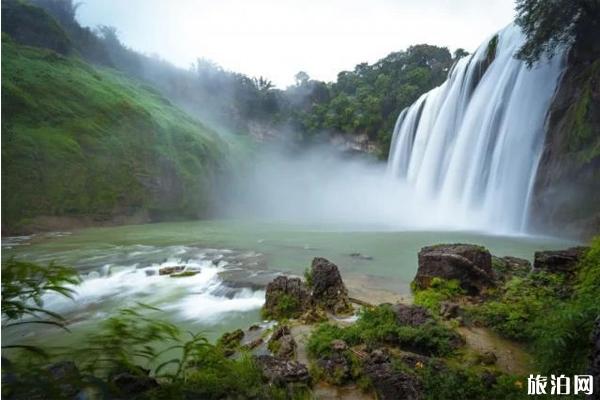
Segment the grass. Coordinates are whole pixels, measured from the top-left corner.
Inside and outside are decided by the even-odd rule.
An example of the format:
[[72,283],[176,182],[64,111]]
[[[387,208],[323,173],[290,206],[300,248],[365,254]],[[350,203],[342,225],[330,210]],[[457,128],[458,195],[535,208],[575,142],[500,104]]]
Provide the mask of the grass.
[[2,40],[2,172],[3,188],[2,201],[3,223],[8,230],[18,230],[39,216],[88,216],[95,220],[105,220],[117,216],[144,213],[154,220],[177,217],[196,218],[209,213],[217,192],[216,179],[226,168],[227,144],[214,133],[171,104],[156,92],[110,69],[93,67],[74,57],[65,57],[52,51],[17,45],[4,34]]
[[457,297],[465,294],[464,290],[460,287],[460,282],[457,280],[444,280],[438,277],[434,277],[431,282],[429,287],[426,289],[418,289],[413,286],[414,296],[414,303],[422,306],[432,311],[434,315],[439,314],[441,302],[455,299]]
[[389,306],[383,305],[370,309],[363,310],[355,324],[344,328],[328,323],[322,324],[316,328],[310,337],[307,346],[309,354],[317,358],[331,354],[330,344],[333,339],[340,339],[346,341],[350,346],[365,344],[371,347],[385,345],[397,346],[402,349],[435,356],[442,356],[451,354],[455,348],[454,344],[458,337],[452,330],[434,321],[416,327],[397,324],[395,315]]
[[595,321],[600,315],[600,304],[597,299],[600,288],[600,236],[592,241],[590,249],[579,263],[574,281],[567,281],[565,277],[556,274],[540,273],[533,274],[525,278],[516,277],[506,282],[493,299],[479,306],[472,307],[470,311],[476,320],[493,329],[505,337],[527,343],[534,354],[535,364],[539,371],[550,373],[559,371],[568,375],[581,374],[586,371],[591,348],[590,337]]

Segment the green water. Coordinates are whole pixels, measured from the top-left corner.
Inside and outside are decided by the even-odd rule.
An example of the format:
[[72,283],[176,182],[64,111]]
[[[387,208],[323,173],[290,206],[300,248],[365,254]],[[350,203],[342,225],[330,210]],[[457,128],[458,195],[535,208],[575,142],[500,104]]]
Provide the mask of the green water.
[[[283,272],[301,275],[315,256],[326,257],[339,266],[352,294],[355,289],[381,290],[402,295],[409,294],[409,284],[416,272],[418,251],[423,246],[445,242],[459,242],[483,245],[497,256],[508,255],[531,259],[535,250],[563,248],[575,244],[566,240],[543,237],[504,237],[472,232],[418,232],[378,231],[374,229],[351,230],[341,226],[308,226],[246,221],[216,220],[85,229],[62,235],[37,235],[14,245],[5,240],[3,244],[3,258],[11,256],[44,263],[52,261],[77,267],[85,274],[111,266],[113,273],[125,270],[136,271],[149,265],[161,265],[165,260],[185,253],[187,258],[194,258],[194,252],[232,250],[236,252],[229,264],[236,265],[232,279],[243,283],[260,273],[269,278],[269,272]],[[137,282],[126,283],[126,279],[146,280],[145,276],[131,273],[109,282],[95,276],[94,285],[80,287],[81,291],[89,290],[100,291],[91,300],[82,295],[81,305],[69,305],[68,312],[75,336],[30,330],[12,334],[20,339],[66,342],[95,328],[98,322],[113,314],[130,299],[168,309],[172,304],[178,303],[177,311],[163,313],[164,317],[186,328],[205,331],[212,339],[227,330],[260,321],[259,306],[263,295],[260,291],[236,301],[208,318],[204,315],[219,306],[218,295],[210,297],[210,303],[203,304],[207,297],[192,297],[207,286],[200,281],[180,281],[151,277],[153,283],[147,286],[147,290],[134,290]],[[363,257],[350,256],[359,252]],[[103,283],[116,286],[106,288]]]

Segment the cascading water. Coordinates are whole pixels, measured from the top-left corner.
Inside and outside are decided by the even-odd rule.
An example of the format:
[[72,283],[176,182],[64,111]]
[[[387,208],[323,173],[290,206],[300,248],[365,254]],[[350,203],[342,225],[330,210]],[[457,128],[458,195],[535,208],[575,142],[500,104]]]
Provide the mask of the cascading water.
[[539,62],[531,69],[513,56],[525,40],[518,26],[510,25],[489,41],[485,42],[474,54],[458,61],[443,84],[420,97],[415,103],[401,113],[395,126],[388,163],[388,172],[412,188],[415,197],[435,206],[428,218],[436,219],[440,225],[462,228],[493,230],[497,232],[522,232],[526,228],[529,198],[545,136],[544,122],[550,102],[563,68],[563,56]]

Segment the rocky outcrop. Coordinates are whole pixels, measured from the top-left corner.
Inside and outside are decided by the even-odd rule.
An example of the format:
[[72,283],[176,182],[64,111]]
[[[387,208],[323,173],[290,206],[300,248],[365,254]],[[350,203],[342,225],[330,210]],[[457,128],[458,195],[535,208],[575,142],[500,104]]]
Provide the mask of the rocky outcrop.
[[404,372],[397,371],[393,366],[388,355],[385,351],[375,350],[366,359],[363,366],[363,371],[370,380],[379,400],[393,400],[397,399],[414,400],[418,400],[423,398],[422,389],[422,385],[415,375]]
[[273,333],[269,341],[268,346],[269,350],[277,357],[283,359],[289,360],[294,358],[296,351],[297,345],[294,339],[288,326],[284,325],[277,328]]
[[291,361],[267,355],[256,356],[257,364],[266,380],[275,385],[284,386],[292,384],[309,384],[311,380],[307,367],[303,364],[296,361]]
[[163,267],[159,269],[158,273],[160,274],[158,275],[169,275],[182,272],[185,270],[185,266],[166,266],[168,267]]
[[496,277],[505,281],[513,277],[525,277],[531,270],[531,264],[528,260],[511,256],[497,257],[492,255],[492,266]]
[[281,318],[297,318],[312,307],[312,302],[309,290],[305,283],[299,278],[291,278],[284,276],[279,276],[267,285],[266,291],[265,304],[263,308],[263,312],[267,317],[276,319]]
[[319,322],[326,318],[323,310],[338,314],[350,313],[353,309],[348,296],[348,292],[343,282],[337,266],[324,258],[314,258],[308,274],[308,284],[297,278],[293,277],[279,276],[267,285],[266,292],[266,301],[262,311],[266,317],[275,319],[288,318],[300,318],[308,323]]
[[574,247],[565,250],[549,251],[539,251],[534,253],[534,271],[539,272],[541,271],[553,273],[572,273],[580,260],[585,254],[588,248],[586,247]]
[[545,232],[553,231],[562,235],[573,235],[581,237],[590,237],[600,232],[600,46],[597,39],[600,31],[587,37],[588,44],[581,40],[572,48],[567,57],[567,67],[563,75],[548,111],[547,130],[543,151],[537,171],[531,208],[533,227]]
[[351,312],[352,308],[348,296],[348,292],[343,282],[337,266],[333,263],[323,258],[318,257],[313,259],[310,272],[311,280],[311,284],[312,298],[315,304],[320,306],[327,310],[337,314],[341,314]]
[[414,305],[410,305],[400,303],[390,306],[395,315],[397,324],[400,325],[419,326],[434,320],[430,313],[426,308],[420,306]]
[[430,286],[431,282],[434,278],[440,278],[446,280],[458,280],[462,288],[470,294],[479,294],[483,289],[494,285],[494,275],[492,269],[491,255],[488,250],[480,246],[465,244],[442,244],[422,248],[418,255],[418,270],[413,283],[417,289],[424,289]]

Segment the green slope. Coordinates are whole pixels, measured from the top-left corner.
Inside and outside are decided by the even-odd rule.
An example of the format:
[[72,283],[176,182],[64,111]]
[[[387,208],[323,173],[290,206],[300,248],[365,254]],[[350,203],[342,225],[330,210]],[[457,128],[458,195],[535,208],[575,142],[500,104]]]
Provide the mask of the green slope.
[[153,90],[129,79],[113,70],[93,67],[74,57],[65,57],[49,50],[18,45],[3,33],[2,42],[2,222],[4,231],[18,231],[36,222],[38,216],[85,217],[93,221],[104,221],[126,216],[141,215],[143,219],[158,220],[180,217],[191,218],[207,215],[215,199],[217,176],[225,168],[227,144],[214,133],[185,114]]

